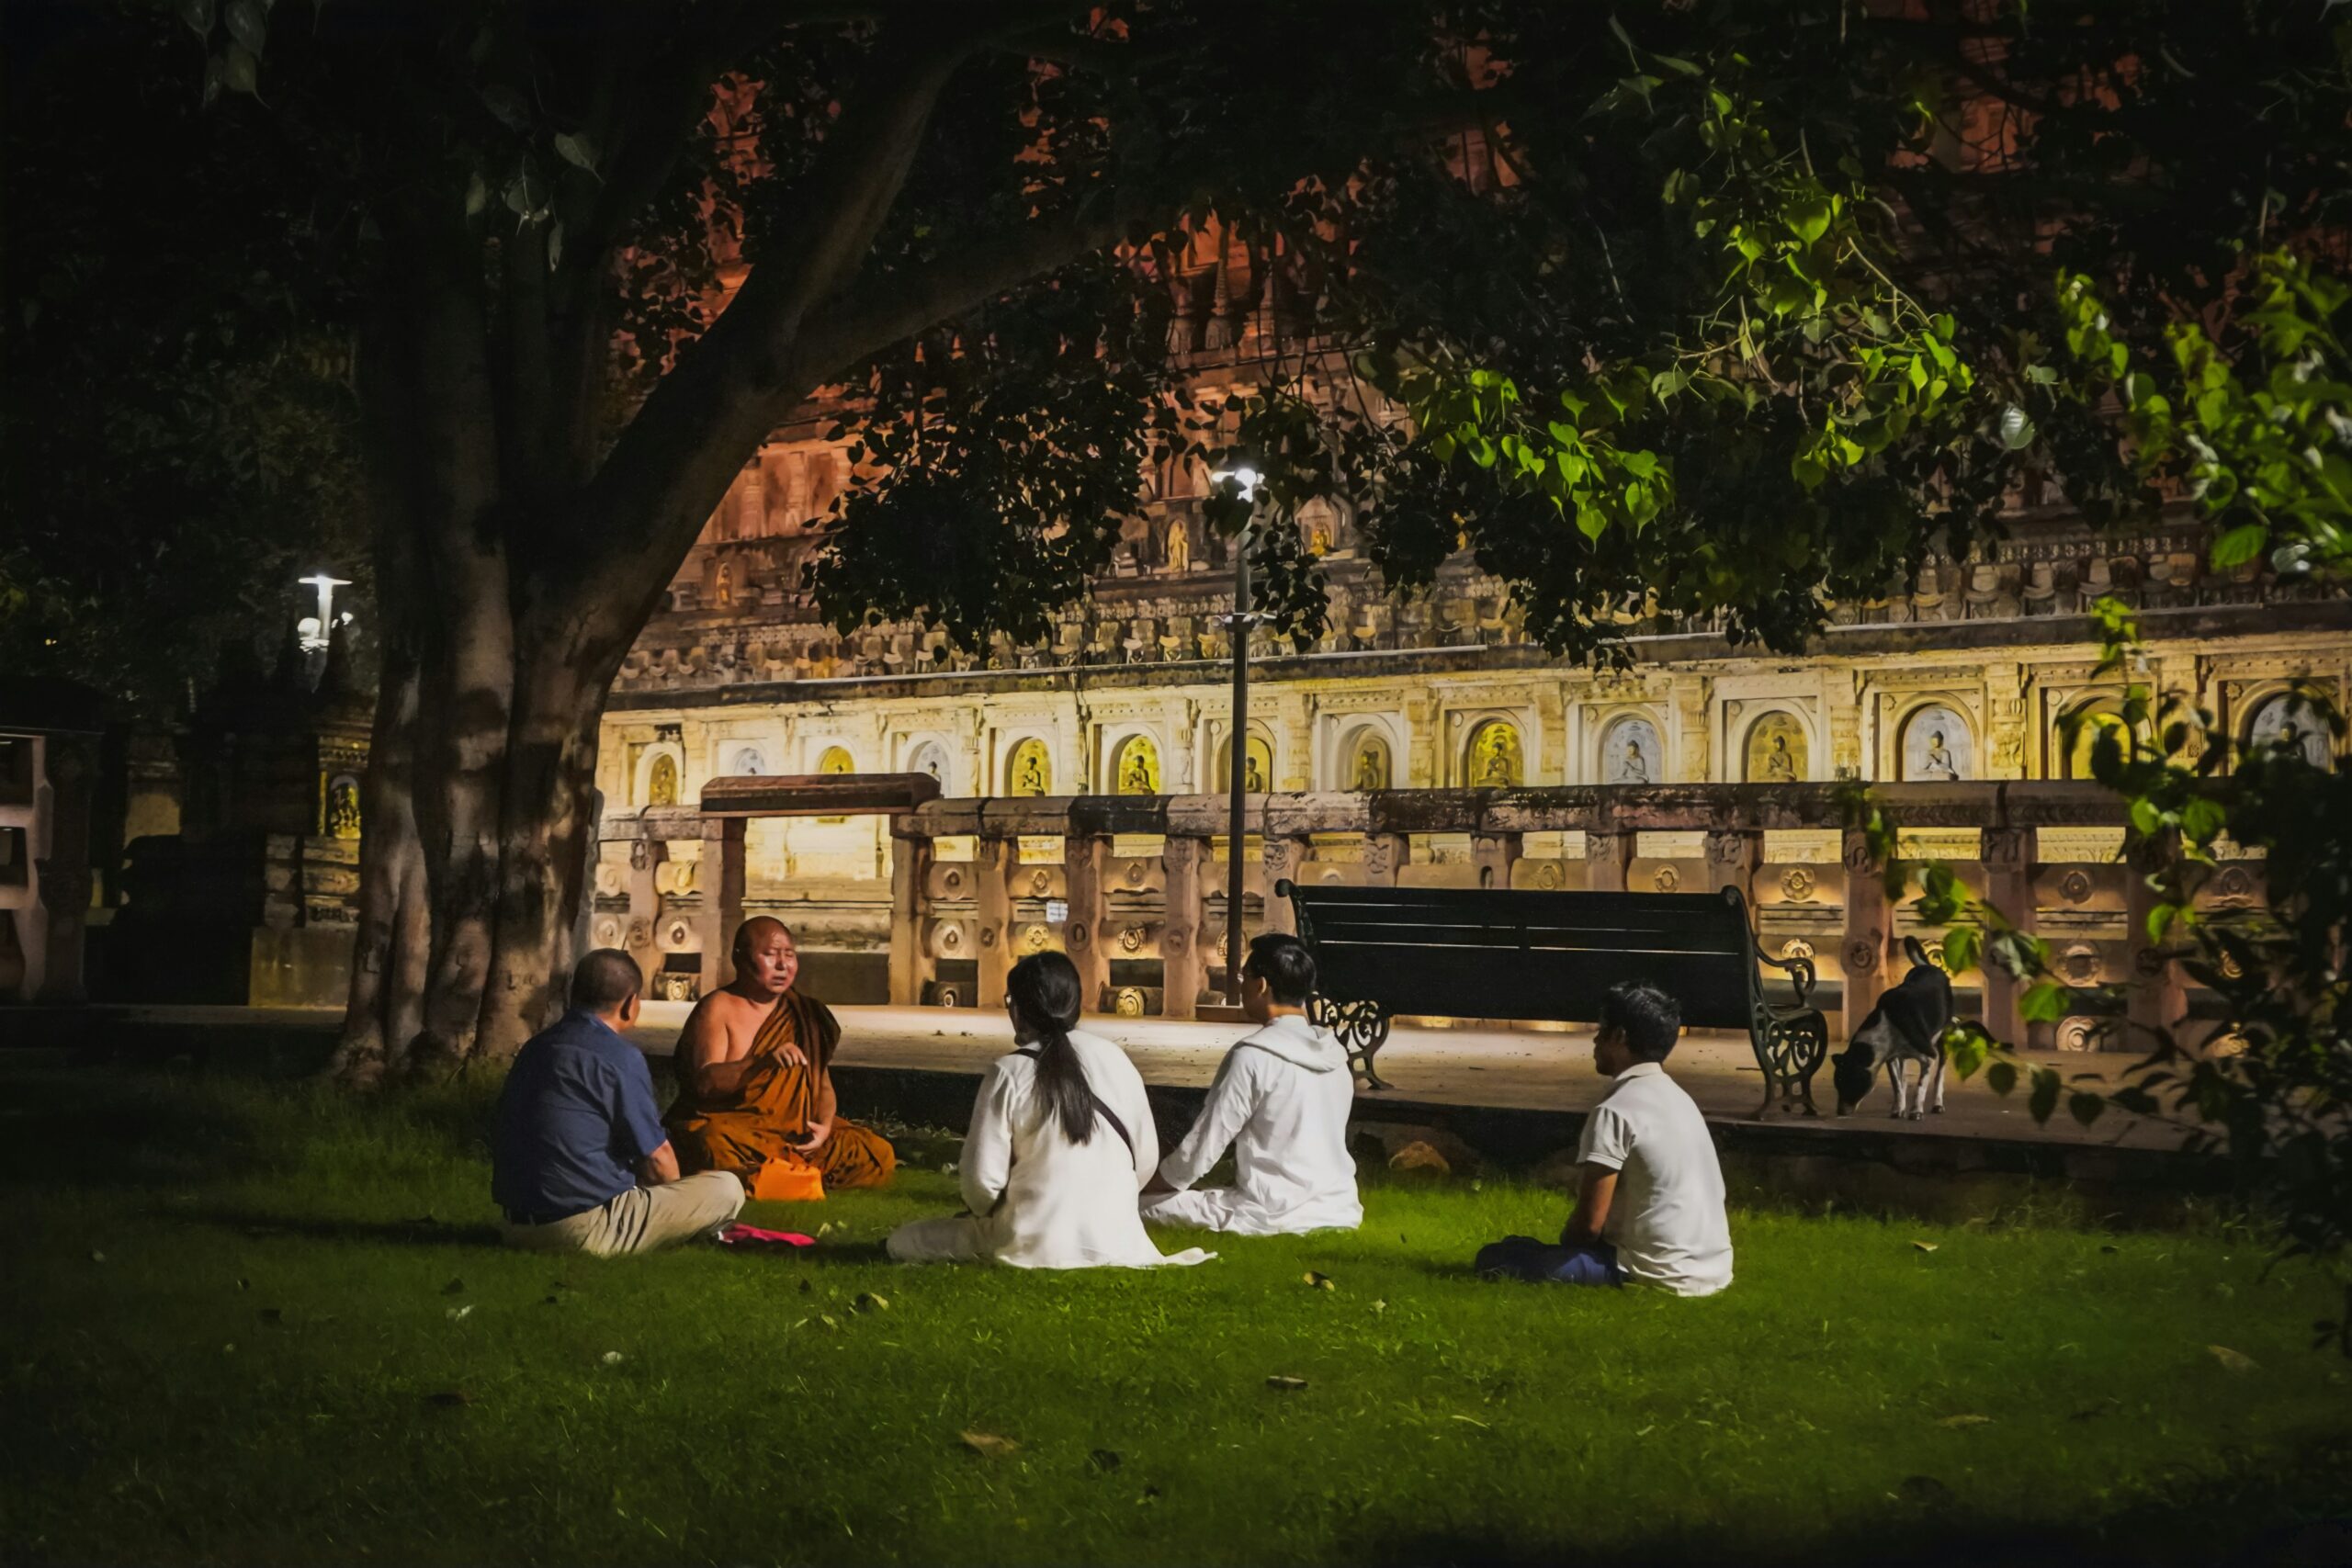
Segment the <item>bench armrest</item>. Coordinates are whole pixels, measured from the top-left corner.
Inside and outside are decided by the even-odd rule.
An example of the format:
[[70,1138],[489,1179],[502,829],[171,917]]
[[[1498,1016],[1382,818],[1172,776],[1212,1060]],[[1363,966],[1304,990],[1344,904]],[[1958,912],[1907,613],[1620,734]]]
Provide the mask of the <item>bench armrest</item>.
[[1776,958],[1764,952],[1758,942],[1755,947],[1756,957],[1762,963],[1787,972],[1791,976],[1800,1005],[1806,1005],[1816,982],[1815,965],[1811,959],[1802,957],[1787,959]]

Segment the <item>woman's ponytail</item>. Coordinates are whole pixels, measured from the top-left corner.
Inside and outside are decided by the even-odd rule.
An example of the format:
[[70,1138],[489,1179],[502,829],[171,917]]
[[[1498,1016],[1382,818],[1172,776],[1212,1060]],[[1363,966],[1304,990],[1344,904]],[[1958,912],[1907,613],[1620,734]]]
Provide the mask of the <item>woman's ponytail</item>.
[[1023,959],[1012,968],[1007,982],[1008,996],[1023,1026],[1035,1036],[1037,1078],[1067,1137],[1074,1144],[1087,1143],[1093,1134],[1100,1106],[1069,1035],[1080,1018],[1083,985],[1073,963],[1064,954],[1048,951]]

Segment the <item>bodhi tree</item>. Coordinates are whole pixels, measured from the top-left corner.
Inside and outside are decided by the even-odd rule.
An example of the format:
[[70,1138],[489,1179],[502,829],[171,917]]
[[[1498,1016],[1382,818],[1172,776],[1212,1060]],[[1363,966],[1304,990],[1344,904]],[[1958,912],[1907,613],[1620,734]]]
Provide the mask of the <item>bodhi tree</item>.
[[[1174,0],[967,6],[702,0],[623,5],[177,0],[196,89],[270,124],[307,170],[286,207],[352,212],[360,391],[384,668],[368,791],[361,935],[342,1061],[349,1077],[513,1047],[549,1013],[585,867],[598,717],[619,661],[740,466],[787,414],[830,387],[858,468],[812,579],[829,616],[921,619],[967,643],[1032,635],[1109,559],[1148,458],[1245,456],[1268,478],[1257,502],[1278,524],[1314,496],[1348,498],[1390,583],[1408,589],[1465,548],[1508,581],[1548,647],[1593,653],[1642,614],[1686,618],[1786,648],[1819,626],[1825,596],[1879,592],[1938,540],[1956,548],[1991,528],[2020,479],[2049,474],[2092,507],[2130,490],[2111,429],[2035,378],[2051,252],[2136,299],[2224,276],[2228,240],[2265,222],[2320,223],[2342,159],[2308,28],[2188,0],[2031,6],[1720,0],[1607,7]],[[1201,234],[1248,254],[1305,346],[1239,367],[1213,404],[1168,359],[1170,274]],[[1322,598],[1294,528],[1258,531],[1272,601],[1294,635],[1313,630]],[[1229,484],[1211,499],[1210,521],[1230,532],[1245,508]]]

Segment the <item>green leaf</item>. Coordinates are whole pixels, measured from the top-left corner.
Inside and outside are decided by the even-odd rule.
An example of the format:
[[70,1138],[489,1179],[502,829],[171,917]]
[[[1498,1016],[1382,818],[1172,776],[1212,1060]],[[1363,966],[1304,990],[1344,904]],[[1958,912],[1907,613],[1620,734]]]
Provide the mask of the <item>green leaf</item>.
[[2270,531],[2263,524],[2250,523],[2227,530],[2216,541],[2211,551],[2211,564],[2218,569],[2233,568],[2259,558],[2267,545]]
[[2070,988],[2059,981],[2044,980],[2030,986],[2019,999],[2020,1015],[2028,1022],[2056,1022],[2064,1016],[2070,1000]]
[[2031,1088],[2028,1103],[2029,1112],[2038,1123],[2045,1123],[2055,1111],[2062,1089],[2060,1076],[2055,1070],[2048,1068],[2034,1068],[2031,1075]]
[[1832,200],[1825,194],[1814,194],[1794,200],[1782,209],[1781,217],[1784,222],[1808,246],[1817,241],[1827,231],[1834,216]]
[[240,45],[232,43],[222,56],[223,80],[231,89],[257,97],[257,62],[254,55]]
[[2020,450],[2032,444],[2038,434],[2033,423],[2018,406],[2012,404],[2004,409],[1999,421],[1999,434],[2005,447],[2011,451]]
[[2226,823],[2226,811],[2221,803],[2206,795],[2192,797],[2182,808],[2181,818],[2184,835],[2197,844],[2209,843],[2221,833]]
[[267,29],[266,6],[258,0],[229,0],[222,16],[231,37],[257,59],[265,54]]
[[1800,486],[1808,491],[1818,488],[1826,479],[1827,469],[1818,458],[1807,453],[1799,453],[1791,460],[1791,475]]
[[558,153],[567,162],[593,175],[596,173],[596,150],[592,140],[584,134],[560,133],[553,138],[553,145]]
[[1944,965],[1948,973],[1956,975],[1977,965],[1980,945],[1980,933],[1972,927],[1956,926],[1947,931],[1943,942]]
[[1951,1068],[1962,1080],[1972,1077],[1984,1064],[1987,1052],[1987,1039],[1981,1030],[1969,1026],[1954,1030],[1946,1039],[1947,1058]]
[[2068,1095],[2068,1111],[2079,1124],[2087,1127],[2097,1121],[2106,1109],[2106,1101],[2102,1096],[2086,1090],[2076,1090]]
[[2016,1086],[2018,1069],[2014,1063],[2007,1061],[1995,1061],[1987,1067],[1985,1073],[1985,1084],[1992,1091],[2005,1096],[2012,1092]]

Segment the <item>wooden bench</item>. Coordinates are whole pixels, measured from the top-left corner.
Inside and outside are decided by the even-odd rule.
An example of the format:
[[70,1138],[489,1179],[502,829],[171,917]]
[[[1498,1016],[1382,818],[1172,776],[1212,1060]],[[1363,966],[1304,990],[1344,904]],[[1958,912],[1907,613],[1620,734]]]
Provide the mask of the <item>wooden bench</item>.
[[[1678,999],[1685,1027],[1746,1030],[1765,1078],[1764,1114],[1777,1091],[1783,1108],[1815,1114],[1809,1086],[1827,1050],[1826,1021],[1808,1001],[1816,978],[1810,960],[1770,958],[1756,943],[1740,893],[1672,894],[1300,886],[1283,879],[1275,893],[1291,900],[1299,934],[1317,960],[1320,986],[1312,1016],[1336,1032],[1372,1089],[1388,1088],[1375,1074],[1374,1058],[1396,1014],[1596,1023],[1603,993],[1620,981],[1645,981]],[[1767,997],[1758,963],[1788,972],[1793,986],[1792,1004]]]

